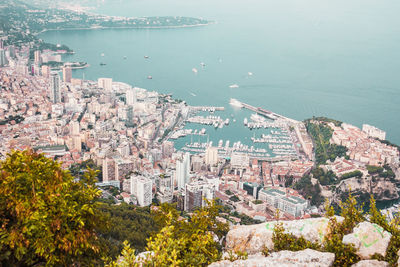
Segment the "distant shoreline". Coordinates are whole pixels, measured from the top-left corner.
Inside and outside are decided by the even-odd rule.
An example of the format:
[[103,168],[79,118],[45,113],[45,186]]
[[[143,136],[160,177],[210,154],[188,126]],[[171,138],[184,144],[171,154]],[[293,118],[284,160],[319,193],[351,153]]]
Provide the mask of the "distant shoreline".
[[79,30],[93,30],[114,29],[166,29],[181,28],[200,27],[207,26],[212,24],[216,24],[216,22],[207,22],[209,23],[202,24],[186,25],[166,26],[147,26],[149,27],[143,26],[134,26],[114,27],[104,27],[102,26],[98,27],[94,27],[74,28],[70,28],[50,29],[46,29],[34,34],[34,35],[38,35],[46,32],[53,31],[58,31]]

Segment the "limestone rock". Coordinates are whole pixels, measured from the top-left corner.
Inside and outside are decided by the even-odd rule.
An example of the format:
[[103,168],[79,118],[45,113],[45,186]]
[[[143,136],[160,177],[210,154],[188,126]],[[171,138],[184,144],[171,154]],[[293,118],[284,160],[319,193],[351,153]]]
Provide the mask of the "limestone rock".
[[226,260],[218,262],[212,263],[209,267],[249,267],[270,266],[289,267],[306,266],[317,267],[332,266],[335,259],[335,255],[333,253],[321,252],[309,249],[295,252],[289,251],[282,251],[273,253],[269,256],[265,257],[261,255],[255,255],[251,256],[246,260],[239,260],[232,262]]
[[[226,239],[226,250],[241,251],[246,251],[250,254],[254,254],[262,251],[265,246],[270,250],[273,249],[273,243],[272,239],[274,226],[278,222],[274,221],[255,225],[245,226],[234,226],[228,233]],[[321,242],[327,232],[329,220],[326,218],[313,218],[309,219],[290,221],[284,221],[282,222],[286,232],[294,235],[298,237],[302,236],[306,239],[313,242]],[[342,221],[343,217],[337,217],[337,221]]]
[[385,256],[386,254],[386,250],[390,242],[391,234],[378,225],[368,222],[359,223],[354,229],[352,233],[344,236],[343,239],[343,243],[348,244],[354,244],[357,251],[357,255],[361,257],[361,259],[370,259],[371,256],[376,253]]
[[359,261],[359,262],[351,266],[354,267],[389,267],[389,264],[387,262],[375,260],[362,260],[364,261]]

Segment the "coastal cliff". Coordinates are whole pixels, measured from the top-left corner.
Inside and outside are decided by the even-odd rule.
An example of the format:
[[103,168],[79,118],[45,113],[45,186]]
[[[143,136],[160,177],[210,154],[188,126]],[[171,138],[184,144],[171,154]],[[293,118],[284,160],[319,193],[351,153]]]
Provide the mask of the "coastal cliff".
[[369,194],[373,194],[377,201],[382,201],[395,200],[399,198],[398,190],[395,183],[388,179],[382,178],[374,178],[370,177],[364,178],[359,178],[355,177],[340,181],[342,182],[337,186],[334,196],[334,201],[342,200],[346,193],[350,192],[354,195],[361,197],[361,200],[363,200],[363,196],[367,196],[369,199]]

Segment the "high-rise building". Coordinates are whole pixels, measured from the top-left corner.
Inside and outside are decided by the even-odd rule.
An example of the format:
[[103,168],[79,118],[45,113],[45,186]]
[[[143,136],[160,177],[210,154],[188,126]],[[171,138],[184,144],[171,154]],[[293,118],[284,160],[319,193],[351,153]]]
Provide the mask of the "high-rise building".
[[70,66],[65,66],[65,68],[64,66],[62,70],[63,72],[63,81],[66,83],[71,83],[72,75],[72,70]]
[[57,103],[61,102],[61,93],[60,78],[58,73],[56,72],[51,72],[50,75],[50,84],[51,96],[51,100],[53,103]]
[[148,178],[141,176],[137,176],[133,175],[132,177],[131,175],[131,194],[132,194],[137,198],[138,204],[138,205],[143,207],[151,205],[152,201],[152,181]]
[[129,105],[134,105],[136,102],[136,90],[132,88],[131,88],[126,91],[126,104]]
[[207,147],[206,151],[205,152],[205,161],[206,165],[210,165],[213,166],[217,164],[218,162],[218,148],[216,147]]
[[47,77],[48,79],[50,72],[50,67],[47,65],[42,65],[41,68],[41,73],[43,77]]
[[41,54],[40,50],[36,50],[34,53],[34,62],[37,64],[41,64],[42,62]]
[[206,205],[206,201],[204,200],[210,200],[214,199],[215,195],[215,192],[216,188],[214,184],[210,184],[204,181],[196,181],[185,185],[184,208],[184,210],[188,212],[192,212],[195,208],[198,208],[202,207]]
[[9,53],[11,58],[15,59],[16,57],[15,47],[12,45],[10,46],[9,47]]
[[0,66],[2,67],[7,65],[8,64],[6,56],[5,51],[4,49],[0,49]]
[[133,118],[133,108],[132,106],[128,106],[126,110],[126,126],[128,127],[132,127],[134,125]]
[[178,189],[184,189],[186,184],[189,182],[190,178],[190,155],[187,151],[187,153],[185,153],[181,159],[177,159],[176,164],[176,178]]
[[113,82],[112,78],[99,78],[98,81],[98,87],[104,89],[106,91],[110,91],[108,92],[112,91],[112,82]]
[[170,141],[165,141],[167,142],[163,142],[162,147],[162,155],[164,158],[168,158],[171,157],[174,151],[174,142]]
[[71,121],[70,124],[70,131],[71,135],[79,135],[80,133],[80,126],[78,121]]

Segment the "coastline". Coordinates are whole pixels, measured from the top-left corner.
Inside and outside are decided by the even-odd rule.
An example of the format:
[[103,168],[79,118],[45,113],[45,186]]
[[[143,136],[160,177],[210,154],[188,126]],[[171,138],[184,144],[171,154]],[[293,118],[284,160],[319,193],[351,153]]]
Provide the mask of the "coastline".
[[79,30],[93,30],[114,29],[166,29],[183,28],[202,27],[218,23],[213,21],[208,23],[202,24],[186,25],[166,26],[147,26],[149,27],[141,26],[134,26],[114,27],[92,27],[74,28],[70,28],[50,29],[46,29],[36,33],[32,34],[36,36],[43,33],[51,31],[58,31]]

